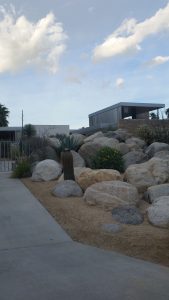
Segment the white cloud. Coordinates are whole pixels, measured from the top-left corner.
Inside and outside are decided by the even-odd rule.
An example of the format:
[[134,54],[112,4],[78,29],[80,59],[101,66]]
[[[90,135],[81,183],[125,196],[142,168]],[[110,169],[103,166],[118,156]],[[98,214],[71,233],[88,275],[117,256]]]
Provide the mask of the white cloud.
[[144,39],[150,35],[159,33],[165,30],[169,30],[169,2],[168,5],[162,9],[159,9],[154,16],[139,23],[134,19],[128,19],[124,20],[120,27],[115,30],[112,34],[108,36],[104,42],[96,47],[93,52],[93,60],[96,62],[101,60],[107,58],[121,54],[126,54],[124,53],[139,51],[141,48],[140,44]]
[[157,56],[154,58],[149,62],[147,64],[152,67],[157,66],[163,64],[167,62],[169,62],[169,56]]
[[116,87],[120,89],[124,87],[124,79],[120,77],[121,78],[117,78],[115,84]]
[[17,71],[26,67],[35,66],[45,69],[53,73],[57,73],[59,62],[60,57],[65,50],[65,41],[67,37],[64,31],[61,23],[57,23],[53,14],[54,13],[50,13],[35,23],[29,21],[24,15],[17,17],[14,7],[10,12],[7,12],[4,7],[0,6],[0,11],[1,16],[0,23],[0,72],[7,72],[5,71],[13,72]]

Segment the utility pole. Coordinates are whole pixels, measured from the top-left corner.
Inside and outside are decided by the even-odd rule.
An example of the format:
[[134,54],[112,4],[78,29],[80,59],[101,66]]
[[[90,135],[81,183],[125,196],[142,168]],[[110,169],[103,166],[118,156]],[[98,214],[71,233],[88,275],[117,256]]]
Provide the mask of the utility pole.
[[22,111],[22,138],[23,136],[23,109]]
[[21,156],[23,156],[23,109],[22,111],[22,123],[21,136]]

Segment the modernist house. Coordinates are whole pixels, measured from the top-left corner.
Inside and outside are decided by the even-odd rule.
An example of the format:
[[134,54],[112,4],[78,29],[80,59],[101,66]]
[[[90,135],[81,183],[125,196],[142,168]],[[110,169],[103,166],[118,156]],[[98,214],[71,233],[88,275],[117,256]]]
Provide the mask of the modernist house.
[[[35,127],[37,136],[50,136],[58,134],[63,134],[68,135],[69,133],[69,125],[32,125]],[[0,141],[9,141],[16,142],[20,140],[22,132],[22,127],[0,127]]]
[[0,127],[0,141],[10,141],[14,142],[19,140],[21,136],[21,134],[22,128],[20,127]]
[[136,119],[149,119],[149,112],[152,111],[157,110],[157,114],[159,114],[159,109],[165,108],[165,104],[140,103],[122,102],[116,104],[103,109],[95,112],[89,115],[89,126],[92,127],[102,128],[107,126],[110,125],[113,127],[117,127],[120,120],[123,119],[127,118]]

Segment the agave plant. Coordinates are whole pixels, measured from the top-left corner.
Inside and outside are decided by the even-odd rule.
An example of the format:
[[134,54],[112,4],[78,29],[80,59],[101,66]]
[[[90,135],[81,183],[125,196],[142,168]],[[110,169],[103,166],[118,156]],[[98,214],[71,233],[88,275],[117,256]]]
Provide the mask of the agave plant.
[[56,137],[59,141],[59,145],[60,144],[57,149],[58,154],[60,155],[62,151],[69,150],[73,150],[77,151],[78,150],[80,146],[78,140],[74,138],[75,137],[68,135],[70,136],[62,135],[56,135]]

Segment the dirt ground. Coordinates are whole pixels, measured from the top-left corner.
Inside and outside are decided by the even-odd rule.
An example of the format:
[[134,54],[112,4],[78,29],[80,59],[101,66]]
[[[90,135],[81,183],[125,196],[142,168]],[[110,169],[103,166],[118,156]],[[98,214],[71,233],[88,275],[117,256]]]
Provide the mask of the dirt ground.
[[111,212],[107,212],[97,207],[87,205],[82,198],[59,198],[52,196],[51,191],[56,184],[57,181],[45,182],[33,182],[29,178],[21,180],[26,186],[35,196],[63,228],[71,237],[75,241],[109,250],[113,250],[130,256],[146,260],[164,265],[169,267],[169,229],[162,229],[155,227],[148,223],[145,212],[146,208],[148,205],[146,202],[142,201],[140,205],[140,209],[145,215],[144,223],[137,225],[122,225],[123,227],[122,231],[115,233],[107,233],[102,230],[102,225],[106,223],[115,223],[111,216]]

